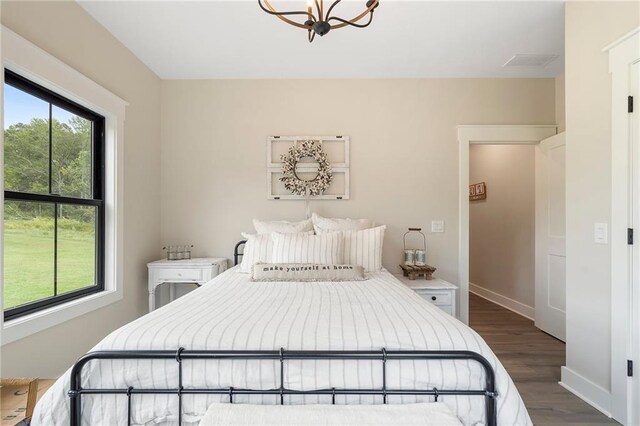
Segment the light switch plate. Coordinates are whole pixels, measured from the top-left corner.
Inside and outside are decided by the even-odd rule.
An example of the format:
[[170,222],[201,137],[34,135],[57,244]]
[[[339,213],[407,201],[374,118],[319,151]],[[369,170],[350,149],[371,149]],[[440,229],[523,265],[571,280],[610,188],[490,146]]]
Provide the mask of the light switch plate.
[[442,220],[433,220],[431,226],[431,232],[434,233],[443,233],[444,231],[444,221]]
[[594,242],[600,244],[608,244],[608,224],[606,223],[595,223],[594,226]]

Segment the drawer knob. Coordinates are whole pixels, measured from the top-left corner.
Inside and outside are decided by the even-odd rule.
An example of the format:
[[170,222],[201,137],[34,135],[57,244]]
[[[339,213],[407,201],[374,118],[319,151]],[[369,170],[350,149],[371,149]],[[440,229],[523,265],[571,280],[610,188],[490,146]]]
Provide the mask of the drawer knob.
[[182,277],[182,273],[180,273],[176,274],[180,277]]
[[437,300],[436,299],[436,296],[432,296],[431,299],[433,301]]

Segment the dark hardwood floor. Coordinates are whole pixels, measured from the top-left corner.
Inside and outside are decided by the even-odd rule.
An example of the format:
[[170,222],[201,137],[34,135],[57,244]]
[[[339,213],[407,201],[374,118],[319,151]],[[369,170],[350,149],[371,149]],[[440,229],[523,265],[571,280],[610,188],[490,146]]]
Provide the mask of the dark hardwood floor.
[[533,322],[502,307],[470,293],[470,326],[482,336],[496,354],[513,379],[526,405],[534,425],[603,425],[618,424],[563,388],[558,383],[560,379],[560,368],[565,362],[565,344],[536,328]]

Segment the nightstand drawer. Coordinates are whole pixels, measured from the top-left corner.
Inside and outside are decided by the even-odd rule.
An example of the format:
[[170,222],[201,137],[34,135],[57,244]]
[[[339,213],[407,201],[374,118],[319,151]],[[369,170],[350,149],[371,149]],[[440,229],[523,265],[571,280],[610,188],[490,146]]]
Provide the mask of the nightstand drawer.
[[417,293],[426,300],[436,305],[452,305],[452,296],[451,292],[447,291],[427,290],[416,290]]
[[194,258],[182,260],[170,261],[165,259],[148,263],[148,275],[149,311],[153,311],[156,307],[156,288],[165,283],[169,284],[169,298],[171,302],[175,299],[175,292],[178,285],[183,284],[190,289],[194,288],[193,284],[202,285],[209,281],[227,268],[227,259],[223,258]]
[[434,305],[443,311],[453,316],[457,315],[456,304],[456,286],[440,278],[435,277],[431,280],[418,279],[412,280],[402,275],[396,275],[397,279],[409,288],[416,292],[420,297]]
[[178,281],[198,281],[202,279],[202,269],[176,268],[166,269],[162,268],[158,268],[154,274],[154,279],[162,281],[169,281],[173,280]]

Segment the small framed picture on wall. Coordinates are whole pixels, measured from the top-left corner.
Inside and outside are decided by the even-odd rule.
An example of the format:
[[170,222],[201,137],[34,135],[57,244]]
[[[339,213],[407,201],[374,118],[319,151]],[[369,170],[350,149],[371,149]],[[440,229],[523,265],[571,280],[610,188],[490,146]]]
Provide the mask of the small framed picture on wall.
[[469,185],[469,200],[471,201],[486,200],[486,185],[484,181],[479,183]]

